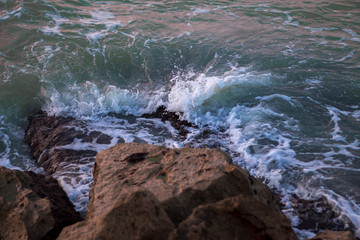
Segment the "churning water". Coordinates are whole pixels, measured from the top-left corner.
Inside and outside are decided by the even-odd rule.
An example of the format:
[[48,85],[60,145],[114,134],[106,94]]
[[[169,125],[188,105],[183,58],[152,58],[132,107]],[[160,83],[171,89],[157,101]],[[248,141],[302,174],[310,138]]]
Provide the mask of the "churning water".
[[[339,218],[360,236],[360,3],[356,1],[203,1],[173,1],[120,0],[116,1],[68,0],[0,0],[0,166],[41,171],[30,156],[28,147],[22,142],[27,122],[27,115],[40,107],[51,115],[74,116],[88,123],[88,128],[100,130],[129,142],[134,141],[165,145],[171,147],[191,146],[200,147],[219,147],[231,154],[235,162],[265,182],[283,196],[284,210],[296,229],[298,219],[292,208],[290,199],[294,194],[307,199],[325,198],[339,214]],[[155,111],[161,104],[171,111],[181,112],[183,118],[197,125],[201,128],[193,130],[184,140],[169,123],[141,118],[141,114]],[[82,195],[89,190],[91,182],[91,165],[79,166],[83,180],[69,185],[56,176],[80,211],[86,209]],[[100,150],[105,147],[94,144],[75,142],[68,148]],[[300,238],[314,235],[306,230],[297,230]],[[124,118],[112,117],[107,113],[118,113]],[[210,132],[206,138],[200,136],[203,130]],[[130,121],[129,115],[138,116]]]

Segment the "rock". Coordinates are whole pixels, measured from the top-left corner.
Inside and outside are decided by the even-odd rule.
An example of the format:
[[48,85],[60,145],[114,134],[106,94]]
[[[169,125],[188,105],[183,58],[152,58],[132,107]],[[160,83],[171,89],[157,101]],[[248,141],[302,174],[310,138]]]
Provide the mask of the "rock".
[[97,220],[80,222],[63,230],[58,239],[166,239],[169,233],[173,230],[174,226],[161,206],[158,201],[152,193],[148,191],[139,191],[123,195],[114,201],[112,207],[108,209],[95,219]]
[[310,239],[313,240],[356,240],[353,234],[349,231],[332,231],[327,230]]
[[299,218],[300,222],[296,227],[299,229],[304,229],[311,232],[318,233],[322,229],[331,229],[334,231],[341,231],[348,230],[344,222],[339,219],[340,214],[334,210],[334,206],[332,206],[324,196],[320,198],[312,200],[301,199],[297,195],[293,194],[291,201],[291,205],[293,209],[296,213]]
[[55,149],[57,148],[49,150],[47,148],[40,156],[37,161],[49,174],[53,174],[60,171],[64,171],[67,166],[71,164],[80,165],[80,163],[84,165],[89,162],[93,162],[96,155],[96,151],[88,150],[84,150],[62,149]]
[[0,239],[55,239],[58,235],[63,227],[74,223],[81,220],[80,215],[72,208],[74,207],[67,197],[66,193],[59,187],[56,180],[48,176],[41,175],[30,172],[23,172],[0,167]]
[[278,240],[295,239],[293,231],[286,218],[284,218],[281,212],[274,211],[266,205],[249,196],[239,195],[211,204],[201,205],[194,209],[192,213],[186,220],[181,223],[177,229],[173,231],[169,239],[173,240],[178,239],[204,239],[202,240],[233,239],[251,240],[258,239],[274,239]]
[[[249,232],[249,239],[256,239],[265,236],[273,237],[282,236],[286,239],[297,239],[288,220],[279,209],[269,188],[256,179],[250,176],[248,172],[231,164],[232,160],[229,156],[219,149],[195,149],[191,148],[173,149],[153,145],[134,143],[116,144],[107,150],[98,153],[93,170],[94,182],[90,192],[90,201],[88,213],[84,221],[64,229],[58,239],[105,239],[101,233],[104,229],[115,234],[127,234],[125,239],[166,239],[166,235],[173,229],[170,235],[172,239],[188,239],[183,237],[184,226],[195,221],[209,233],[217,231],[231,231],[225,236],[233,236],[239,230],[222,226],[222,220],[231,219],[233,223],[258,221],[262,228],[257,229],[258,225],[253,225],[257,231]],[[140,195],[139,201],[150,202],[148,209],[144,209],[138,205],[136,210],[118,210],[130,208],[130,199],[138,199]],[[223,214],[221,219],[214,219],[215,215],[206,212],[206,209],[216,209]],[[229,208],[234,214],[234,219],[228,216],[224,206],[231,203]],[[215,227],[208,226],[201,226],[202,221],[212,221]],[[155,232],[164,232],[164,235],[152,234],[138,235],[142,232]],[[151,225],[143,223],[142,216],[146,219],[151,219]],[[125,228],[121,230],[118,224],[120,220]],[[253,215],[245,214],[247,210],[254,211]],[[255,206],[240,207],[242,203]],[[105,221],[109,215],[118,216]],[[197,218],[202,211],[204,219]],[[276,219],[277,226],[270,220]],[[160,226],[166,230],[158,231]],[[237,213],[243,213],[243,218]],[[193,239],[203,239],[199,236]]]
[[76,138],[84,142],[110,143],[111,137],[97,131],[88,131],[83,123],[80,121],[70,117],[65,117],[49,116],[44,112],[41,111],[29,117],[29,125],[25,133],[25,142],[30,146],[32,155],[37,161],[48,173],[52,174],[61,170],[71,163],[76,163],[81,160],[90,162],[94,161],[97,152],[89,150],[74,150],[69,147],[74,141]]
[[[50,116],[41,111],[29,117],[29,125],[25,133],[25,142],[30,146],[32,154],[38,164],[43,167],[45,171],[53,176],[67,192],[71,196],[71,200],[76,201],[76,207],[85,217],[88,203],[88,190],[86,188],[90,189],[92,178],[91,170],[97,153],[96,148],[101,144],[109,145],[113,141],[112,137],[98,131],[90,129],[85,122],[70,117]],[[75,189],[82,182],[82,190]],[[75,197],[74,192],[77,193]]]
[[198,127],[191,123],[185,120],[181,120],[180,117],[179,113],[167,111],[165,107],[163,106],[159,106],[155,112],[147,114],[143,114],[142,117],[147,118],[160,118],[163,122],[168,121],[170,122],[173,127],[177,130],[181,136],[185,136],[186,137],[188,133],[187,127],[189,127],[198,128]]

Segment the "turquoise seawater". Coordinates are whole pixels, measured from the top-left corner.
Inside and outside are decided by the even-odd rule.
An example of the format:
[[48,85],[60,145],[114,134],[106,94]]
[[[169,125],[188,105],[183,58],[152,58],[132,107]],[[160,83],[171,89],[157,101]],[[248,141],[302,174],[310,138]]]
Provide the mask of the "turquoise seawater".
[[[28,147],[22,142],[29,114],[40,107],[51,115],[73,116],[88,122],[89,126],[121,137],[128,141],[141,141],[173,147],[190,146],[218,146],[231,154],[234,161],[284,196],[283,202],[288,204],[285,214],[290,217],[295,228],[298,220],[292,211],[290,201],[293,194],[309,199],[325,197],[339,214],[339,218],[360,237],[360,1],[354,1],[179,1],[161,1],[129,0],[125,1],[55,0],[51,1],[37,0],[0,0],[0,166],[41,171],[31,158]],[[124,122],[118,125],[105,114],[111,112],[139,116],[144,113],[153,111],[162,104],[170,111],[181,112],[183,118],[201,127],[183,140],[171,126],[165,124],[162,130],[157,129],[159,122],[145,122],[141,119],[134,123]],[[206,139],[199,139],[199,130],[209,129],[213,133]],[[300,237],[313,236],[306,229],[298,231]],[[83,186],[73,185],[68,193]]]

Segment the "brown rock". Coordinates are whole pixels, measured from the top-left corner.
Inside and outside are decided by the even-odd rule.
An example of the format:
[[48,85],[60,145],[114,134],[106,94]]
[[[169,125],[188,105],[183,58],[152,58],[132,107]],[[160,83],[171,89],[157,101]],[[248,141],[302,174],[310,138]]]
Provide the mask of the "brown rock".
[[[169,216],[176,225],[190,215],[193,208],[201,204],[210,203],[241,194],[252,196],[269,205],[274,209],[278,210],[270,190],[258,180],[250,176],[247,171],[231,164],[231,158],[222,151],[217,149],[195,149],[191,148],[175,149],[170,149],[160,146],[134,143],[119,144],[105,151],[101,151],[97,156],[93,172],[95,184],[91,190],[90,197],[89,214],[96,215],[102,211],[98,205],[105,207],[108,201],[114,199],[119,195],[127,192],[131,189],[145,189],[151,191],[158,199],[164,207]],[[94,205],[96,199],[98,206]],[[113,191],[109,192],[110,187]]]
[[62,232],[58,239],[85,239],[89,240],[94,239],[125,239],[129,240],[134,239],[166,239],[167,237],[174,227],[164,210],[151,192],[145,191],[138,191],[136,192],[120,196],[117,200],[113,202],[113,206],[98,217],[96,219],[86,220],[66,228]]
[[321,233],[310,239],[313,240],[356,240],[353,234],[349,231],[331,231],[327,230],[327,231]]
[[205,240],[230,239],[255,240],[259,239],[271,239],[278,240],[297,239],[287,219],[283,217],[282,212],[275,212],[262,203],[249,196],[239,195],[215,203],[198,206],[188,218],[180,224],[178,228],[170,235],[169,239],[173,240],[178,239],[201,239]]
[[[247,171],[231,164],[231,158],[219,149],[194,149],[190,148],[170,149],[160,146],[135,143],[119,144],[98,154],[93,171],[94,183],[91,189],[89,210],[85,221],[64,229],[59,239],[89,239],[97,239],[102,229],[115,229],[119,232],[116,220],[123,222],[134,222],[134,226],[126,225],[126,229],[136,226],[140,227],[139,233],[148,231],[147,225],[143,223],[141,215],[145,214],[146,219],[157,219],[156,214],[149,217],[154,211],[141,211],[136,213],[136,219],[130,214],[119,213],[117,208],[127,206],[128,201],[124,201],[137,192],[151,192],[153,200],[159,211],[164,213],[172,223],[168,223],[167,230],[183,226],[181,222],[186,221],[194,209],[201,205],[210,208],[206,204],[216,203],[228,198],[240,195],[249,203],[253,202],[263,207],[265,216],[259,216],[260,210],[255,214],[261,219],[270,219],[272,215],[280,225],[273,234],[272,224],[264,225],[261,237],[271,233],[275,236],[284,236],[289,239],[297,239],[291,228],[290,223],[281,212],[273,199],[271,191],[258,180],[250,176]],[[128,239],[167,239],[162,235],[138,235],[134,230],[131,234],[127,235]],[[110,221],[104,221],[108,215],[116,216]],[[160,219],[166,218],[161,212]],[[254,217],[249,214],[250,222]]]
[[67,197],[65,192],[60,188],[55,180],[49,176],[39,175],[32,172],[23,172],[15,170],[10,170],[0,166],[0,239],[54,239],[60,232],[63,227],[74,223],[81,220],[80,216],[73,208],[73,206]]

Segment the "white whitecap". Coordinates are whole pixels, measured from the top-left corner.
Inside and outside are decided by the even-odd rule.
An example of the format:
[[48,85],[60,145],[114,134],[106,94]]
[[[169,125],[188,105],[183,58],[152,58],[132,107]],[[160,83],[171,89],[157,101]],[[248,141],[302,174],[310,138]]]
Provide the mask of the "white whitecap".
[[267,101],[271,100],[275,98],[279,98],[284,100],[288,102],[291,106],[295,107],[295,105],[294,101],[291,97],[281,94],[274,94],[270,95],[261,97],[260,96],[255,98],[262,101]]
[[267,73],[263,74],[258,74],[251,72],[246,68],[238,68],[228,71],[220,76],[208,76],[205,74],[201,74],[193,80],[181,79],[175,79],[175,83],[168,95],[168,108],[170,111],[183,112],[189,115],[193,109],[201,106],[205,101],[209,99],[214,95],[225,89],[232,87],[239,86],[243,84],[258,85],[266,84],[269,82],[271,74]]
[[212,10],[208,9],[197,8],[192,10],[194,16],[195,15],[203,13],[207,13],[211,11]]

